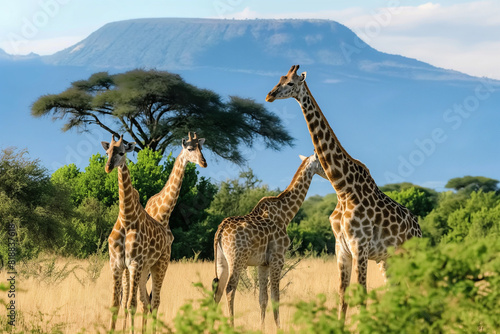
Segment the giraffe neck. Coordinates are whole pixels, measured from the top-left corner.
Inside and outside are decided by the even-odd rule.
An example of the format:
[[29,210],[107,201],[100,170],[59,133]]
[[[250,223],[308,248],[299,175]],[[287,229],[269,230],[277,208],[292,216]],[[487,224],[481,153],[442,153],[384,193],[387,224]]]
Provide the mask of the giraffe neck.
[[118,167],[118,175],[119,197],[119,215],[123,217],[125,222],[128,222],[134,220],[138,203],[138,195],[137,191],[133,187],[131,181],[129,170],[126,164],[122,166]]
[[[332,184],[338,196],[343,197],[360,190],[353,186],[355,183],[362,184],[371,189],[376,186],[366,166],[357,160],[351,157],[342,146],[336,136],[307,86],[306,82],[304,82],[296,99],[300,105],[303,113],[317,154],[321,164],[328,178]],[[369,191],[369,189],[364,189],[364,191]]]
[[287,227],[289,223],[297,213],[304,200],[312,180],[314,174],[308,167],[308,159],[306,159],[301,164],[288,187],[281,193],[277,196],[271,197],[264,197],[256,206],[253,211],[256,212],[276,213],[276,217],[271,217],[274,221],[282,223]]
[[297,213],[305,198],[313,178],[314,174],[308,167],[307,169],[309,159],[305,159],[302,163],[297,171],[288,187],[280,194],[279,193],[278,198],[282,203],[282,210],[283,217],[286,217],[285,224],[286,226],[290,222]]
[[148,201],[146,208],[146,210],[149,214],[163,225],[168,225],[169,220],[179,195],[181,188],[186,166],[188,162],[184,154],[184,149],[176,159],[168,180],[162,190]]

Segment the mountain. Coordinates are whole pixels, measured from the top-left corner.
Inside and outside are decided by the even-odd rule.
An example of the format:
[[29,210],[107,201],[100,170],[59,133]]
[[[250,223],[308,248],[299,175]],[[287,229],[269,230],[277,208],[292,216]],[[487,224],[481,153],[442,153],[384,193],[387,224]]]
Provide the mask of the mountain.
[[[348,28],[336,22],[327,20],[235,20],[166,18],[132,20],[110,23],[99,29],[77,44],[54,54],[20,61],[0,51],[0,79],[1,148],[10,146],[27,147],[33,157],[38,157],[52,171],[64,164],[74,163],[81,168],[85,167],[91,155],[102,151],[100,141],[109,139],[109,134],[94,129],[91,133],[61,133],[62,120],[36,119],[30,116],[30,106],[40,95],[62,92],[73,81],[87,78],[96,71],[120,72],[135,68],[155,68],[179,73],[186,81],[199,87],[213,90],[225,97],[232,95],[252,98],[279,116],[295,140],[295,146],[278,152],[268,150],[259,142],[251,149],[242,146],[242,153],[255,174],[272,188],[286,188],[300,162],[298,155],[310,155],[314,150],[299,106],[291,99],[265,103],[265,96],[293,64],[301,64],[299,72],[306,71],[308,85],[340,141],[350,155],[366,164],[379,185],[396,182],[411,182],[441,190],[448,179],[468,175],[482,175],[500,180],[500,148],[498,141],[500,118],[500,81],[473,77],[455,71],[435,67],[417,60],[378,51],[362,41]],[[240,170],[206,152],[209,168],[200,170],[200,174],[216,181],[237,177]],[[333,192],[330,183],[318,178],[313,181],[309,195]]]
[[2,49],[0,47],[0,60],[29,60],[38,59],[41,57],[37,54],[33,53],[31,53],[27,55],[13,55],[9,54]]
[[211,19],[159,18],[129,20],[106,24],[82,41],[45,59],[47,63],[57,65],[88,66],[104,68],[130,68],[135,67],[165,69],[174,71],[191,69],[210,68],[245,71],[265,71],[276,70],[276,61],[288,64],[298,63],[302,65],[328,67],[346,71],[359,70],[366,73],[381,73],[412,78],[417,76],[433,79],[466,79],[465,75],[452,71],[440,69],[412,59],[378,52],[360,39],[350,29],[339,23],[328,20],[233,20]]

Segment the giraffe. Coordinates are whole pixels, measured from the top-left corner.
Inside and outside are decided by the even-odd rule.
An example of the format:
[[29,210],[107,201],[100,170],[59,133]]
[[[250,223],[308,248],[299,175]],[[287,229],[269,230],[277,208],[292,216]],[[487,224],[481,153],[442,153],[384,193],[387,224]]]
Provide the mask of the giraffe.
[[145,210],[156,220],[168,228],[168,224],[170,216],[173,210],[180,192],[185,171],[186,166],[188,162],[196,163],[205,169],[208,166],[201,150],[206,139],[197,137],[196,133],[192,136],[190,131],[189,133],[187,142],[183,137],[182,144],[182,150],[176,159],[168,180],[161,192],[151,197],[147,202]]
[[[182,149],[175,161],[173,168],[165,185],[159,193],[151,197],[147,202],[145,210],[150,216],[165,227],[169,241],[167,243],[167,256],[170,260],[171,252],[171,244],[173,243],[174,237],[169,227],[169,219],[177,201],[181,188],[186,166],[188,162],[196,163],[204,168],[208,166],[201,151],[203,143],[205,142],[205,138],[198,138],[196,133],[192,136],[189,131],[187,141],[183,137],[182,142]],[[124,277],[124,283],[126,287],[128,286],[128,277]],[[127,300],[127,294],[129,289],[125,288],[125,300]],[[165,270],[169,269],[165,266]]]
[[122,135],[116,142],[113,134],[111,143],[101,142],[109,157],[104,170],[109,173],[116,167],[118,171],[119,199],[119,216],[108,239],[111,269],[113,277],[112,317],[110,328],[114,330],[120,305],[121,284],[125,290],[125,310],[124,331],[126,326],[128,311],[130,309],[131,317],[132,333],[134,328],[134,319],[137,303],[137,291],[140,290],[140,298],[143,305],[143,333],[146,328],[147,320],[146,316],[150,306],[150,301],[146,291],[146,281],[147,277],[144,273],[151,272],[153,284],[151,304],[154,318],[160,302],[159,295],[169,259],[169,252],[171,240],[165,227],[151,217],[145,210],[139,200],[139,195],[132,185],[129,170],[126,164],[126,153],[134,150],[135,143],[124,143]]
[[377,262],[385,278],[386,262],[389,247],[397,247],[411,237],[421,237],[422,233],[416,216],[411,213],[407,208],[399,204],[384,194],[377,186],[368,169],[364,164],[350,156],[343,148],[311,93],[306,83],[306,73],[297,76],[298,65],[293,65],[286,76],[281,76],[279,83],[267,94],[266,101],[271,102],[278,99],[294,98],[300,105],[310,133],[311,138],[320,162],[338,197],[338,204],[329,219],[336,241],[336,252],[339,275],[339,318],[345,318],[347,307],[344,299],[345,291],[350,282],[351,273],[354,272],[355,281],[366,288],[366,273],[368,260],[373,260]]
[[232,325],[234,325],[234,298],[241,271],[248,266],[258,266],[259,284],[259,300],[261,311],[261,326],[264,331],[265,313],[268,301],[268,284],[270,276],[271,298],[273,305],[274,318],[277,328],[280,328],[279,315],[279,283],[285,258],[285,253],[290,243],[286,230],[289,223],[296,214],[305,198],[312,179],[315,174],[326,177],[316,155],[315,153],[309,157],[301,157],[302,161],[289,186],[277,196],[263,197],[249,214],[244,216],[228,217],[221,222],[215,235],[214,242],[215,272],[216,277],[213,281],[215,303],[219,303],[225,288],[228,307]]

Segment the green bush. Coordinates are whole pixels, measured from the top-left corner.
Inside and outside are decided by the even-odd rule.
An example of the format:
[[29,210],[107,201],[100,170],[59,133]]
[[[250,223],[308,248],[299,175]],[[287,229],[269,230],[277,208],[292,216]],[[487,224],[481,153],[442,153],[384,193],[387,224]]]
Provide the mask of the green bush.
[[[355,316],[357,329],[361,333],[470,333],[475,332],[494,333],[500,326],[500,259],[498,255],[500,251],[500,243],[498,238],[490,237],[483,240],[472,240],[461,243],[440,244],[436,247],[431,247],[428,239],[413,239],[403,245],[405,250],[389,259],[389,284],[380,291],[373,291],[361,300],[369,305],[366,309],[362,307],[359,315]],[[354,291],[354,297],[359,296],[359,292]]]
[[[72,205],[65,190],[52,183],[47,171],[37,159],[30,159],[27,151],[23,150],[5,149],[0,154],[0,229],[2,236],[2,240],[7,240],[8,233],[12,231],[11,227],[15,226],[15,246],[17,259],[35,257],[41,250],[57,250],[58,242],[69,227],[67,218],[71,216]],[[8,242],[1,242],[0,247],[0,256],[3,263],[7,257],[8,249]]]
[[436,204],[434,200],[433,196],[416,187],[411,187],[404,190],[398,191],[394,191],[386,192],[387,195],[397,202],[403,205],[409,209],[414,214],[419,217],[425,217],[428,213],[432,211]]

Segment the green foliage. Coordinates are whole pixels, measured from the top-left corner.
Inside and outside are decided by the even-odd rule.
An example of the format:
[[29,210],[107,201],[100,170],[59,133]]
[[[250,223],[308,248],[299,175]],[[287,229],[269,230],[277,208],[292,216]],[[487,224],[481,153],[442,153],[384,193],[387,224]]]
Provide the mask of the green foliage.
[[247,171],[241,172],[238,179],[228,180],[221,183],[217,194],[216,194],[210,207],[210,213],[222,217],[222,218],[234,216],[239,216],[247,214],[252,210],[262,197],[269,196],[275,196],[281,193],[277,190],[271,191],[266,184],[261,186],[262,181],[257,178],[251,169]]
[[142,205],[145,207],[148,199],[159,192],[160,192],[167,181],[173,166],[175,160],[170,152],[166,159],[165,164],[160,164],[163,157],[161,153],[153,151],[149,149],[143,149],[137,155],[137,163],[129,162],[128,166],[134,188],[138,191]]
[[326,295],[321,294],[316,297],[317,299],[309,302],[305,301],[301,301],[295,304],[296,310],[293,319],[295,325],[291,332],[292,333],[302,333],[306,334],[313,333],[321,334],[334,333],[338,334],[345,333],[350,333],[345,326],[343,322],[338,320],[336,308],[331,309],[326,306]]
[[411,212],[420,217],[425,217],[437,204],[432,196],[416,187],[412,187],[401,191],[392,191],[386,192],[387,195],[397,202],[403,205],[408,208]]
[[467,195],[464,193],[454,193],[452,191],[440,193],[438,199],[438,204],[434,210],[429,213],[426,217],[420,220],[423,236],[430,239],[432,244],[435,245],[440,242],[443,236],[449,233],[451,229],[448,223],[448,218],[452,212],[459,209],[467,199]]
[[288,233],[293,242],[301,245],[298,248],[298,254],[304,254],[311,251],[314,254],[319,254],[325,252],[332,254],[335,252],[335,239],[330,225],[329,218],[337,204],[337,198],[335,194],[330,194],[323,197],[317,195],[310,197],[304,201],[301,208],[288,228]]
[[493,179],[481,176],[465,176],[463,177],[454,178],[449,180],[445,187],[449,189],[453,189],[457,191],[463,191],[467,193],[482,191],[485,192],[494,192],[499,190],[498,185],[500,181]]
[[[28,157],[28,151],[22,150],[17,152],[13,149],[5,149],[0,154],[0,215],[2,239],[7,240],[6,236],[12,223],[15,227],[16,235],[16,257],[21,258],[30,258],[36,256],[41,250],[48,249],[52,250],[57,249],[57,242],[68,228],[67,217],[71,217],[71,204],[67,197],[68,193],[50,182],[50,178],[45,168],[41,166],[39,160],[33,160]],[[0,256],[4,262],[7,257],[8,242],[0,244]]]
[[357,298],[359,302],[368,302],[368,308],[362,308],[359,315],[355,316],[358,333],[470,333],[477,332],[494,333],[500,326],[500,275],[500,259],[497,255],[500,251],[500,243],[497,238],[489,237],[483,240],[472,240],[461,243],[440,244],[436,247],[431,247],[428,240],[415,238],[404,244],[405,251],[391,257],[388,263],[389,285],[383,288],[383,292],[374,291],[363,297],[358,290],[352,293],[352,301]]
[[64,131],[71,129],[85,130],[90,126],[97,125],[112,134],[127,132],[137,144],[136,151],[146,148],[163,153],[173,146],[190,131],[195,131],[210,139],[204,145],[216,154],[235,163],[243,163],[244,159],[239,150],[240,144],[251,146],[258,140],[262,140],[268,148],[279,150],[285,145],[291,145],[293,139],[285,129],[278,117],[253,100],[232,96],[225,103],[217,93],[210,90],[198,88],[184,81],[179,75],[162,71],[136,69],[128,72],[111,75],[106,72],[95,73],[86,80],[74,81],[69,88],[61,93],[41,96],[32,106],[32,115],[36,117],[51,115],[56,119],[65,119]]
[[462,241],[466,239],[479,239],[489,235],[500,236],[500,197],[493,192],[485,193],[481,192],[472,192],[462,207],[449,215],[447,222],[451,230],[445,238],[445,241]]
[[424,218],[420,222],[424,236],[431,240],[432,245],[435,245],[442,241],[461,241],[467,239],[474,239],[481,238],[490,234],[499,235],[500,215],[499,209],[500,203],[500,196],[492,192],[487,193],[479,192],[473,192],[469,194],[463,191],[455,193],[451,192],[445,192],[440,194],[437,207]]
[[72,220],[72,229],[66,233],[62,239],[62,244],[59,250],[63,254],[68,255],[72,255],[85,258],[95,253],[99,245],[107,244],[107,239],[117,217],[119,208],[117,204],[107,207],[94,198],[86,198],[75,210],[75,216]]
[[109,174],[105,172],[105,165],[107,161],[107,157],[98,153],[89,158],[89,163],[85,170],[81,171],[73,164],[63,166],[54,172],[51,177],[52,183],[56,184],[62,188],[69,190],[71,199],[77,207],[87,198],[93,198],[97,200],[107,207],[115,203],[118,199],[118,187],[117,172],[115,169]]
[[175,328],[175,333],[186,334],[210,333],[215,334],[221,333],[225,334],[250,333],[241,329],[232,327],[228,318],[223,316],[221,310],[213,300],[213,293],[199,284],[194,284],[203,292],[204,297],[196,301],[196,304],[192,301],[183,305],[180,309],[174,320]]

